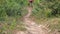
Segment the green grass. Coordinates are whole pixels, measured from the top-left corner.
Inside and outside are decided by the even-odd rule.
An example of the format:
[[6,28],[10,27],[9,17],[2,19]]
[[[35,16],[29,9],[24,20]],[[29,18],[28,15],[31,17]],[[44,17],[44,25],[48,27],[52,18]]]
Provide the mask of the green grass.
[[[11,32],[12,34],[12,31],[16,30],[25,31],[26,29],[24,25],[22,20],[18,18],[9,17],[4,21],[0,21],[0,34],[2,34],[6,32],[8,32],[8,33]],[[9,29],[9,32],[8,31]]]
[[[25,22],[22,21],[22,17],[26,15],[27,13],[26,7],[28,4],[27,0],[0,0],[0,34],[5,34],[3,33],[8,32],[8,34],[12,34],[12,31],[15,30],[25,31],[26,29],[24,24],[23,23]],[[25,8],[25,9],[24,10],[24,8]]]
[[[45,26],[45,25],[49,27],[46,27],[52,30],[50,31],[52,32],[56,31],[54,30],[60,31],[60,18],[54,17],[56,18],[38,18],[32,17],[35,19],[33,19],[39,26],[41,24]],[[49,25],[50,26],[48,26],[48,25]]]

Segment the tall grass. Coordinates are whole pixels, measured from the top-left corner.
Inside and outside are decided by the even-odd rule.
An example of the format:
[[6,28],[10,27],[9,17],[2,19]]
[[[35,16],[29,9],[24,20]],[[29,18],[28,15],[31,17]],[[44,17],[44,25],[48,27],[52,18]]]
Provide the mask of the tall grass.
[[[33,10],[32,10],[32,15],[31,16],[32,19],[37,23],[39,24],[48,24],[48,25],[51,25],[48,28],[52,29],[52,31],[56,29],[59,30],[60,29],[60,22],[59,22],[60,20],[59,19],[60,19],[60,8],[59,7],[60,6],[60,1],[59,0],[49,0],[49,1],[48,0],[40,0],[39,1],[37,0],[33,3]],[[53,21],[56,21],[56,22],[53,22]],[[57,20],[56,18],[58,18]],[[53,19],[53,20],[52,19]],[[52,21],[51,20],[52,20]],[[53,23],[53,24],[52,23]],[[56,23],[56,24],[55,24]],[[58,23],[58,24],[57,24]]]
[[[22,20],[21,19],[26,13],[27,15],[26,5],[27,7],[28,3],[27,0],[0,0],[0,34],[8,34],[12,34],[12,31],[15,30],[25,31],[26,30]],[[25,8],[25,9],[24,10],[24,8]],[[6,33],[6,32],[7,32],[8,33]],[[11,33],[9,33],[9,32],[10,32]]]

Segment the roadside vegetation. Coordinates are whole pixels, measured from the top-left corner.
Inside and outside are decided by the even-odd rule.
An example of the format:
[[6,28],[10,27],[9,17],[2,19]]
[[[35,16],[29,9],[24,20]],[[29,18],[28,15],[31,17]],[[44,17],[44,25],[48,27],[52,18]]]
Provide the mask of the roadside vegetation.
[[[0,34],[10,34],[12,33],[12,31],[16,29],[16,30],[20,30],[25,31],[26,30],[24,24],[23,19],[23,15],[24,17],[27,13],[26,6],[27,8],[29,3],[28,0],[0,0]],[[49,28],[53,31],[58,30],[60,33],[60,0],[34,0],[33,4],[33,8],[32,12],[31,17],[37,24],[41,24],[45,25],[45,24],[49,25],[48,28]],[[9,33],[5,33],[8,32],[9,32]],[[11,33],[10,33],[10,32],[11,32]]]
[[27,2],[26,0],[22,1],[24,0],[0,0],[0,34],[12,34],[12,31],[16,30],[25,31],[26,30],[25,27],[24,22],[23,24],[22,18],[26,13],[27,15],[27,10],[23,8],[26,8]]
[[[48,26],[48,28],[52,29],[52,31],[59,30],[60,31],[60,0],[36,0],[36,1],[34,1],[34,3],[33,3],[33,10],[32,10],[33,11],[31,17],[34,21],[36,21],[37,24],[43,24],[43,25],[47,25]],[[49,25],[49,26],[48,25]]]

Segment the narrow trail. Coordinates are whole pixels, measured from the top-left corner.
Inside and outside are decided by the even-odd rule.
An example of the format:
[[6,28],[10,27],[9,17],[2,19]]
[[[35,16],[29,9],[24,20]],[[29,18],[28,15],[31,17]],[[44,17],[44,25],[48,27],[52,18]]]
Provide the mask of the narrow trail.
[[32,7],[28,7],[27,10],[28,10],[28,14],[24,17],[24,23],[25,21],[26,28],[28,32],[28,33],[25,34],[48,34],[48,29],[44,27],[46,26],[41,25],[38,25],[33,21],[29,18],[32,12]]
[[42,25],[39,25],[37,24],[29,18],[32,12],[33,7],[32,9],[32,7],[27,7],[28,13],[29,14],[25,15],[23,21],[24,19],[24,23],[26,27],[24,28],[28,29],[24,32],[23,31],[19,31],[15,34],[49,34],[48,31],[49,33],[49,29]]

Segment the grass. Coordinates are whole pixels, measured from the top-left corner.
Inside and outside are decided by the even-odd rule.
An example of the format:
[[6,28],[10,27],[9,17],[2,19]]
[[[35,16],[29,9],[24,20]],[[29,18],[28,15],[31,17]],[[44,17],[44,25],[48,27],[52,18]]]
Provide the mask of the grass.
[[[47,28],[51,29],[51,32],[54,32],[56,30],[60,31],[60,18],[54,17],[54,18],[36,18],[37,17],[31,16],[32,19],[33,19],[33,21],[35,21],[39,26],[41,23],[42,25],[46,25]],[[48,26],[49,25],[49,26]],[[48,26],[48,27],[47,26]]]
[[[18,18],[10,17],[9,16],[6,20],[1,22],[0,20],[0,34],[4,34],[5,32],[5,34],[11,33],[12,34],[12,31],[16,30],[25,31],[26,29],[24,25],[22,20]],[[6,32],[7,32],[8,33],[6,33]]]

